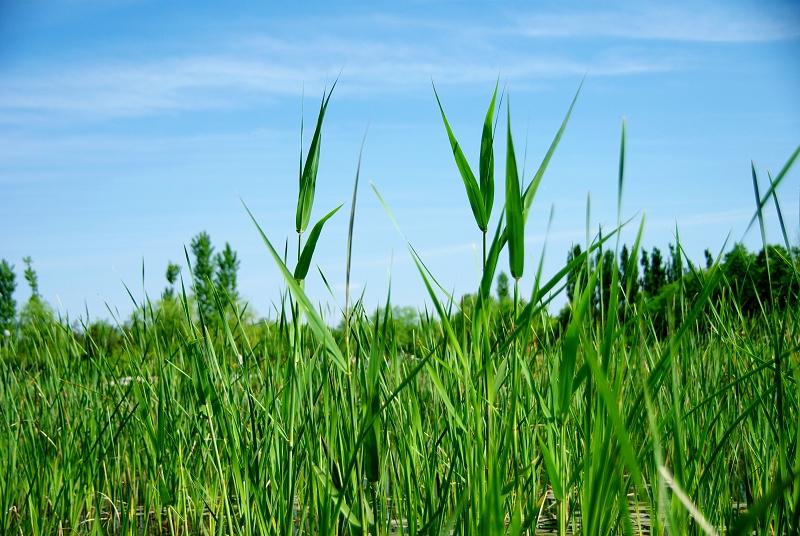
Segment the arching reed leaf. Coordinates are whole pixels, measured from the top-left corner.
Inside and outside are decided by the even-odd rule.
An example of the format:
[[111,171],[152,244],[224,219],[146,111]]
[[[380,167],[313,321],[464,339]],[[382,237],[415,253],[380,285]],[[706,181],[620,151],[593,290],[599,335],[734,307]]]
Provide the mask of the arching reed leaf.
[[306,159],[299,178],[299,189],[296,213],[296,233],[304,232],[309,222],[313,205],[320,153],[322,125],[329,101],[338,80],[337,79],[329,91],[323,95],[315,129]]
[[325,222],[333,216],[343,205],[339,205],[327,214],[316,223],[309,234],[306,242],[303,248],[302,253],[295,268],[294,274],[294,278],[299,281],[304,280],[308,272],[313,254]]
[[566,128],[583,84],[582,80],[573,98],[566,114],[540,165],[530,183],[524,192],[524,201],[523,205],[524,219],[527,220],[528,215],[531,205],[545,172]]
[[758,218],[760,212],[767,203],[774,192],[783,180],[797,159],[800,155],[800,146],[798,146],[787,161],[771,183],[769,188],[763,197],[761,197],[757,204],[756,210],[749,223],[745,231],[745,235],[750,230]]
[[507,114],[508,118],[507,135],[506,180],[506,228],[508,233],[509,253],[509,266],[512,277],[518,280],[522,277],[524,266],[524,224],[522,200],[520,194],[519,178],[511,130],[510,107],[507,101]]
[[494,195],[494,152],[493,150],[494,142],[493,119],[499,81],[496,85],[490,104],[486,113],[482,134],[479,167],[480,188],[483,200],[483,207],[487,225],[491,217]]
[[307,317],[310,328],[338,368],[347,374],[349,370],[348,364],[343,356],[328,327],[318,313],[298,282],[291,273],[281,259],[279,255],[247,206],[243,203],[244,207],[258,231],[291,291],[296,301]]
[[446,130],[456,164],[465,186],[466,191],[471,208],[478,228],[483,232],[487,230],[488,226],[488,220],[487,213],[484,206],[483,196],[481,189],[453,132],[447,119],[434,84],[434,92]]

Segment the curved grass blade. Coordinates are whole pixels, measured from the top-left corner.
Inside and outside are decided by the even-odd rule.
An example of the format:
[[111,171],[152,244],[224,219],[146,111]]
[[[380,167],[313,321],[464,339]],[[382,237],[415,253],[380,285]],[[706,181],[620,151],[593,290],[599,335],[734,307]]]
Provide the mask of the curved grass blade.
[[769,188],[765,194],[758,202],[758,206],[747,227],[744,234],[747,234],[758,218],[760,213],[776,189],[782,181],[796,160],[800,155],[800,146],[798,146],[789,158],[773,181],[771,183]]
[[323,227],[326,221],[332,217],[343,205],[339,205],[318,221],[312,229],[303,248],[302,253],[295,268],[294,277],[297,281],[303,281],[307,275],[316,245],[320,236]]
[[494,197],[494,147],[493,118],[499,82],[499,80],[495,88],[488,110],[487,110],[483,127],[481,143],[479,168],[480,188],[482,194],[484,211],[487,222],[490,220]]
[[355,215],[357,197],[363,151],[366,140],[367,131],[365,131],[360,148],[354,185],[351,206],[348,230],[345,284],[345,309],[346,315],[349,315],[350,289],[351,263],[352,253],[352,243]]
[[365,419],[359,435],[352,448],[352,452],[348,463],[343,474],[343,486],[340,497],[337,503],[337,509],[342,500],[347,487],[351,481],[350,476],[358,459],[358,454],[368,435],[374,422],[399,395],[416,377],[422,369],[429,366],[429,362],[431,358],[436,352],[441,350],[441,346],[435,346],[421,359],[402,381],[389,395],[380,406],[380,408],[377,412],[373,412]]
[[330,356],[334,363],[345,373],[349,373],[348,363],[343,356],[327,326],[319,315],[297,280],[293,276],[286,266],[249,209],[242,200],[243,205],[255,226],[287,283],[292,294],[302,310],[306,313],[311,330]]
[[583,78],[576,92],[559,129],[556,134],[531,182],[525,190],[524,194],[523,213],[526,220],[533,200],[540,184],[545,171],[547,168],[554,152],[560,141],[569,120],[585,79]]
[[774,183],[771,173],[767,172],[768,179],[770,183],[770,188],[772,191],[772,196],[781,230],[785,246],[791,257],[792,254],[792,248],[788,236],[780,204],[775,191],[773,187]]
[[[590,255],[598,249],[607,241],[613,237],[632,220],[628,220],[609,234],[602,237],[579,255],[575,257],[565,266],[554,275],[532,295],[530,302],[523,307],[515,322],[516,326],[505,339],[499,340],[496,345],[496,351],[501,353],[506,351],[521,332],[526,329],[534,315],[541,311],[556,295],[564,289],[565,285],[558,286],[561,281],[565,279],[569,272],[576,269],[581,264],[588,262]],[[551,293],[549,297],[545,299],[547,293]]]
[[487,230],[488,226],[488,220],[485,209],[481,189],[451,128],[445,114],[434,84],[433,88],[435,95],[451,146],[457,167],[463,180],[470,205],[478,228],[483,232]]
[[[500,218],[497,223],[497,228],[491,243],[483,270],[479,291],[479,295],[478,308],[485,301],[489,299],[496,269],[500,254],[507,243],[507,229],[503,224],[505,218]],[[505,205],[502,210],[505,212]]]
[[[684,318],[679,328],[666,343],[659,359],[652,368],[647,380],[648,388],[651,392],[657,391],[660,387],[667,369],[671,364],[677,345],[689,331],[698,317],[705,308],[710,297],[725,275],[719,265],[715,265],[708,273],[707,277],[704,281],[703,288],[695,299],[691,308]],[[632,410],[625,421],[630,425],[638,415],[643,400],[644,392],[640,391],[631,406]]]
[[694,504],[678,483],[674,479],[672,475],[667,468],[661,465],[658,469],[667,486],[671,488],[674,494],[683,505],[691,516],[702,530],[707,534],[711,536],[716,536],[718,533]]
[[619,163],[618,180],[617,203],[617,220],[618,226],[621,219],[622,203],[622,196],[624,179],[626,144],[626,123],[623,118],[621,132],[620,150]]

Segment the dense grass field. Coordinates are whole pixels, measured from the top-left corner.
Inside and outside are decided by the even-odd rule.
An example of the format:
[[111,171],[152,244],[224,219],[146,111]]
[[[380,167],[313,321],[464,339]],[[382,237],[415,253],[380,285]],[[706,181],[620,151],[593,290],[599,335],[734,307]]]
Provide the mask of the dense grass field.
[[[210,309],[197,308],[197,279],[189,276],[176,294],[138,304],[133,319],[120,329],[114,352],[104,332],[76,330],[53,318],[29,321],[21,335],[4,338],[0,350],[0,532],[4,534],[534,534],[546,529],[563,534],[797,534],[800,529],[800,466],[798,410],[800,399],[800,311],[795,302],[779,305],[773,280],[750,307],[717,262],[701,269],[685,257],[685,273],[655,309],[653,296],[630,296],[635,281],[622,270],[609,273],[592,261],[598,253],[620,250],[618,227],[594,234],[587,215],[587,244],[557,274],[544,276],[540,260],[525,255],[523,235],[537,189],[569,119],[569,111],[533,178],[519,177],[510,126],[498,131],[496,91],[484,124],[478,174],[473,173],[441,111],[483,248],[484,270],[469,301],[451,298],[409,244],[432,305],[409,330],[399,330],[387,289],[386,308],[367,312],[357,296],[347,298],[333,327],[304,288],[314,249],[328,216],[309,229],[327,96],[323,101],[312,140],[299,175],[295,252],[274,248],[270,238],[284,231],[254,227],[283,275],[287,290],[273,321],[255,322],[239,303],[216,291]],[[765,191],[754,169],[754,230],[762,229],[766,204],[780,211],[776,190],[797,156],[797,151]],[[504,200],[494,200],[494,145],[505,139]],[[507,256],[513,294],[504,306],[490,292]],[[783,281],[800,282],[797,259],[786,237]],[[550,301],[571,285],[567,315],[552,317]],[[637,264],[645,222],[622,222],[639,228],[629,261]],[[622,131],[618,189],[624,191],[625,135]],[[351,237],[359,192],[357,177],[350,212]],[[520,280],[534,281],[531,295],[519,296]]]

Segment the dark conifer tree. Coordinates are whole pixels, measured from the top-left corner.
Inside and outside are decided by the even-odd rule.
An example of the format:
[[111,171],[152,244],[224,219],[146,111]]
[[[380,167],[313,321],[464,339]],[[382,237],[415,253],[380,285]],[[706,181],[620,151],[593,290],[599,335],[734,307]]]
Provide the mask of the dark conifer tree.
[[215,256],[216,271],[215,280],[217,288],[220,293],[223,300],[227,299],[234,303],[238,300],[237,279],[240,262],[236,253],[232,248],[229,243],[226,242],[224,249]]
[[210,236],[204,231],[195,236],[191,242],[191,249],[194,256],[193,277],[198,311],[207,321],[213,317],[216,308],[215,307],[213,294],[214,276],[214,268],[212,263],[213,247],[211,243]]
[[24,277],[28,284],[31,291],[31,300],[39,300],[40,296],[38,282],[38,275],[32,266],[33,262],[30,256],[22,257],[26,267],[24,271]]
[[162,299],[169,299],[173,298],[175,293],[174,286],[176,282],[180,272],[180,266],[169,261],[166,271],[165,275],[168,285],[165,289],[162,295]]
[[506,273],[501,271],[497,278],[496,290],[498,301],[502,303],[510,300],[509,279]]
[[[16,288],[16,277],[13,266],[4,259],[0,263],[0,330],[5,331],[11,331],[16,321],[16,303],[13,297],[13,294]],[[1,332],[0,336],[4,336]]]
[[643,249],[641,254],[641,258],[642,274],[640,281],[640,288],[647,294],[651,293],[650,292],[651,273],[650,275],[651,266],[649,256],[647,251]]

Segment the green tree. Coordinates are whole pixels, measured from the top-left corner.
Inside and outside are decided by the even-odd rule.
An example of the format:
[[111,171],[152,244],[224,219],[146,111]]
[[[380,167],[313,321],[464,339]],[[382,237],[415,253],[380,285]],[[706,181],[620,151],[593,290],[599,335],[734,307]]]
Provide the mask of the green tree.
[[52,338],[45,334],[52,333],[52,328],[57,322],[56,315],[49,305],[41,297],[39,292],[38,275],[34,269],[31,257],[27,256],[23,258],[26,268],[23,275],[30,288],[31,296],[20,312],[19,319],[21,343],[18,350],[22,354],[29,354],[37,352],[39,348],[52,342]]
[[238,302],[237,277],[240,262],[236,253],[227,241],[223,250],[215,256],[215,262],[216,268],[215,281],[217,289],[220,293],[223,300],[226,296],[233,303]]
[[761,250],[755,258],[755,265],[756,269],[754,275],[755,287],[761,302],[765,304],[770,304],[780,309],[796,302],[798,281],[797,277],[798,271],[793,265],[793,261],[789,251],[785,247],[777,245],[770,245]]
[[667,275],[663,257],[659,248],[654,247],[651,252],[649,269],[646,280],[646,291],[649,296],[653,297],[657,295],[661,289],[667,282]]
[[214,316],[215,309],[213,292],[214,280],[214,267],[212,262],[213,248],[210,237],[204,230],[194,237],[191,242],[191,248],[194,258],[193,275],[196,301],[199,314],[207,321]]
[[705,249],[704,251],[704,255],[705,259],[706,269],[710,269],[713,265],[714,261],[713,257],[709,249]]
[[645,249],[642,249],[640,265],[642,266],[642,273],[640,281],[640,288],[647,294],[649,294],[649,286],[651,277],[650,273],[651,265],[648,253]]
[[166,271],[165,275],[168,285],[165,289],[162,294],[162,299],[169,299],[173,298],[175,293],[174,286],[176,282],[180,272],[180,266],[169,261]]
[[23,260],[26,267],[24,271],[24,277],[30,287],[31,293],[31,299],[35,299],[38,300],[40,296],[39,291],[38,276],[32,265],[33,262],[31,256],[25,256]]
[[36,341],[40,342],[44,339],[49,338],[44,334],[48,333],[48,326],[52,326],[56,321],[56,316],[54,312],[46,302],[38,297],[32,296],[22,309],[19,316],[19,322],[21,330],[21,338],[26,339],[32,343]]
[[669,248],[670,256],[666,271],[666,280],[668,284],[679,280],[683,275],[683,268],[681,255],[677,247],[670,243]]
[[741,308],[747,313],[753,313],[758,307],[756,295],[756,280],[754,276],[756,275],[756,257],[741,243],[737,243],[724,257],[723,267],[725,276]]
[[[406,306],[393,306],[389,315],[391,327],[394,336],[388,339],[396,341],[399,347],[407,352],[413,352],[415,335],[419,328],[419,314],[415,308]],[[384,311],[380,311],[379,316],[376,316],[376,322],[380,322],[380,319],[384,316]]]
[[506,273],[501,271],[497,278],[496,292],[499,302],[505,302],[510,300],[510,294],[509,279]]
[[16,303],[13,297],[13,294],[16,288],[15,275],[13,266],[4,259],[0,262],[0,330],[4,331],[12,329],[15,323],[16,317]]
[[86,357],[107,357],[119,355],[123,352],[125,342],[125,338],[121,330],[116,326],[104,320],[98,320],[86,326],[82,335],[77,337],[82,343]]

